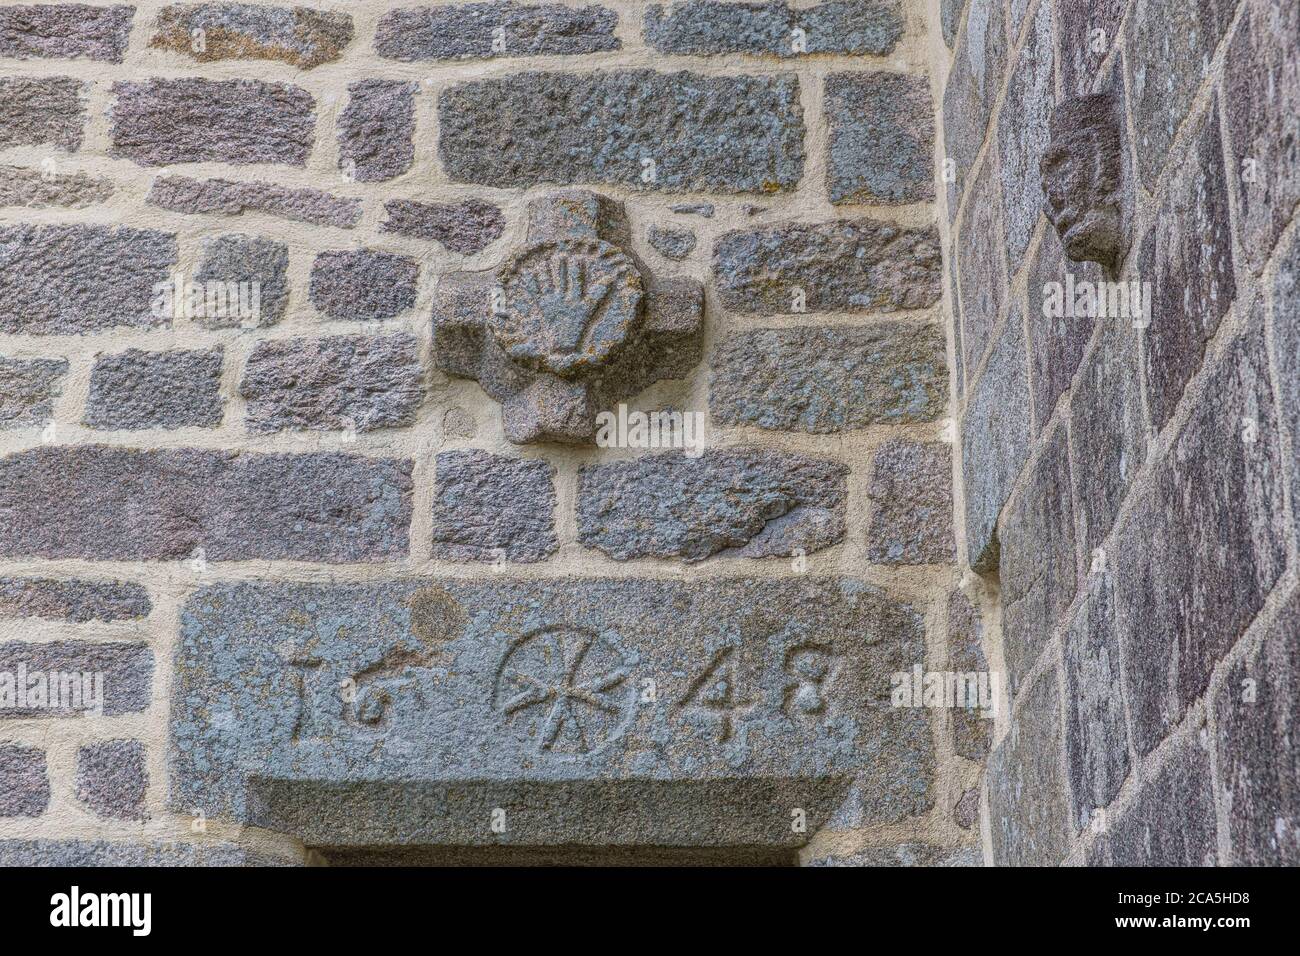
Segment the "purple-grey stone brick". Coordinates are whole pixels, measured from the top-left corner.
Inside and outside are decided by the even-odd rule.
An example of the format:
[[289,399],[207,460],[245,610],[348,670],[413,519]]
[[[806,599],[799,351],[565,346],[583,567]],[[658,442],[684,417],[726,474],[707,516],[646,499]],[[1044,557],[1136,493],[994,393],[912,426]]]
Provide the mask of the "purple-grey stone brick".
[[25,59],[30,58],[79,58],[120,63],[125,52],[135,8],[129,5],[97,6],[76,3],[0,6],[0,57]]
[[869,562],[890,565],[952,563],[956,557],[952,520],[952,470],[950,446],[944,443],[893,440],[878,448],[874,455],[868,489],[871,506],[871,515],[866,544]]
[[84,421],[90,427],[102,430],[198,427],[214,427],[220,424],[224,409],[220,388],[223,348],[217,347],[208,350],[155,352],[132,349],[119,353],[98,356],[91,373],[90,389]]
[[76,791],[78,799],[87,806],[98,816],[105,819],[142,821],[148,819],[145,803],[149,779],[144,744],[137,740],[109,740],[81,746],[78,752],[76,776]]
[[408,171],[414,159],[414,99],[419,85],[409,82],[369,79],[349,85],[350,100],[338,118],[339,164],[345,175],[359,182],[379,182],[392,179]]
[[490,561],[535,562],[544,560],[559,547],[554,528],[555,492],[553,482],[554,469],[544,461],[516,459],[474,449],[439,453],[435,460],[434,556],[457,561]]
[[315,308],[330,318],[338,320],[380,320],[398,315],[414,305],[419,266],[414,258],[368,249],[326,251],[317,256],[312,265],[309,294]]
[[827,175],[827,187],[832,203],[904,204],[934,199],[934,114],[928,78],[889,72],[835,73],[826,78],[825,108],[830,137]]
[[146,590],[140,585],[121,582],[8,577],[0,579],[0,617],[33,617],[82,623],[92,621],[110,622],[144,618],[150,613],[151,603]]
[[35,817],[44,813],[48,805],[51,793],[47,770],[45,751],[36,748],[0,743],[0,817]]

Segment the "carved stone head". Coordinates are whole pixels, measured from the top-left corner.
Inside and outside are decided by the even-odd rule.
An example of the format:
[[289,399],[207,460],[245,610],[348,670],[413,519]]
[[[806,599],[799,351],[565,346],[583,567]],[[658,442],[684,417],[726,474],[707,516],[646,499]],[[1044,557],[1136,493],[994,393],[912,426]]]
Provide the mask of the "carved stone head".
[[1067,256],[1074,261],[1095,261],[1112,270],[1117,268],[1129,245],[1130,202],[1125,176],[1122,119],[1115,92],[1110,91],[1068,99],[1055,108],[1050,124],[1050,142],[1040,161],[1046,214],[1059,234]]

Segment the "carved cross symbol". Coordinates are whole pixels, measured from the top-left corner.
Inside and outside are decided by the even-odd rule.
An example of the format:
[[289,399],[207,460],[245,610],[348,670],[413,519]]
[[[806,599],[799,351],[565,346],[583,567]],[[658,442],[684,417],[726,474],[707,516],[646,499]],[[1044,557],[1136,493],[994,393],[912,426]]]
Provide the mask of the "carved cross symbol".
[[487,393],[502,404],[505,436],[516,444],[546,441],[586,443],[594,439],[597,412],[633,395],[660,379],[684,377],[698,362],[702,344],[703,289],[698,282],[686,279],[653,280],[628,248],[629,234],[621,204],[584,190],[549,195],[530,204],[527,243],[495,272],[449,274],[441,279],[435,298],[433,321],[436,364],[450,375],[476,379]]

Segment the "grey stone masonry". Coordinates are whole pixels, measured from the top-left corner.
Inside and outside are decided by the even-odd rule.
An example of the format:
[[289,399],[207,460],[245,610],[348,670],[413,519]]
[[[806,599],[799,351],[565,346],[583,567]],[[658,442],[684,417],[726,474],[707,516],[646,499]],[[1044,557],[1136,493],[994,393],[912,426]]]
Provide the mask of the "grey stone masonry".
[[216,80],[189,77],[113,83],[115,100],[111,110],[111,154],[149,167],[191,162],[222,162],[240,165],[270,163],[304,167],[311,152],[315,128],[315,106],[312,96],[302,88],[288,83],[270,83],[252,79]]
[[933,228],[908,228],[864,217],[814,224],[792,223],[726,233],[716,241],[712,267],[723,306],[737,312],[769,314],[836,311],[855,312],[924,308],[939,300],[941,285],[940,239]]
[[731,193],[774,193],[792,191],[802,175],[804,122],[795,76],[708,76],[688,72],[666,73],[637,70],[584,74],[560,73],[523,73],[455,85],[439,94],[439,157],[451,180],[502,187],[526,187],[538,184],[610,183],[642,189]]
[[384,232],[392,233],[437,241],[449,251],[463,255],[474,255],[500,238],[507,222],[499,206],[482,200],[471,199],[452,203],[425,203],[409,200],[390,200],[383,205],[388,217],[381,226]]
[[1165,866],[1182,867],[1214,865],[1217,861],[1215,813],[1210,781],[1211,777],[1208,752],[1197,742],[1184,740],[1173,747],[1164,764],[1111,826],[1107,838],[1113,865],[1129,867]]
[[874,454],[868,488],[871,514],[867,537],[867,557],[871,562],[893,565],[939,563],[952,563],[956,557],[952,520],[952,472],[950,447],[942,443],[893,440],[879,447]]
[[311,188],[294,189],[267,182],[237,182],[219,179],[200,180],[182,176],[160,176],[154,182],[146,200],[151,205],[181,213],[217,213],[234,216],[247,212],[258,212],[294,221],[345,228],[355,227],[362,216],[360,199],[339,197]]
[[[0,719],[58,718],[81,715],[86,712],[110,717],[144,711],[150,703],[155,658],[147,643],[68,640],[47,642],[0,642],[0,673],[26,677],[26,682],[15,680],[10,686],[15,696],[0,712]],[[79,675],[80,681],[50,680],[53,673]]]
[[415,99],[418,83],[371,79],[351,84],[349,88],[350,100],[338,118],[339,165],[346,178],[360,182],[380,182],[392,179],[408,171],[414,161]]
[[889,72],[869,73],[833,73],[826,78],[825,109],[830,134],[827,186],[832,203],[903,204],[934,199],[934,116],[928,78]]
[[844,536],[847,467],[833,462],[796,455],[754,450],[707,451],[701,458],[675,453],[584,467],[579,472],[577,528],[581,542],[619,560],[642,557],[675,558],[697,562],[718,553],[748,557],[786,556],[811,553],[839,542]]
[[902,37],[904,24],[899,0],[832,0],[796,9],[784,2],[719,2],[715,0],[689,0],[669,5],[652,4],[646,8],[644,27],[646,42],[663,54],[761,54],[788,57],[806,54],[885,55],[891,52]]
[[93,332],[119,326],[149,326],[170,323],[170,315],[154,315],[155,284],[171,279],[170,270],[177,260],[176,237],[155,230],[82,225],[20,225],[0,226],[0,332],[12,334],[75,334]]
[[943,113],[944,161],[951,163],[948,208],[950,218],[956,216],[961,198],[982,143],[997,96],[1002,86],[1008,51],[1005,5],[999,0],[970,0],[967,21],[944,91]]
[[288,267],[288,244],[270,239],[236,234],[229,234],[206,239],[203,244],[201,258],[194,277],[198,283],[216,282],[240,284],[249,283],[250,297],[247,301],[251,303],[251,283],[256,283],[257,314],[247,319],[235,309],[214,315],[205,314],[196,320],[208,328],[222,328],[250,324],[260,327],[275,325],[283,319],[288,303],[287,273]]
[[45,752],[40,749],[4,743],[0,743],[0,818],[11,817],[38,817],[46,811],[51,795]]
[[105,6],[70,3],[64,4],[53,3],[36,5],[22,4],[0,8],[0,58],[81,58],[119,63],[125,53],[135,7],[127,5]]
[[419,267],[415,258],[369,249],[354,249],[324,252],[316,257],[312,265],[309,294],[313,305],[329,318],[339,320],[380,320],[398,315],[414,305]]
[[140,585],[122,582],[6,577],[0,579],[0,617],[30,617],[63,620],[80,623],[94,621],[110,622],[143,618],[149,614],[152,606],[147,591]]
[[31,145],[48,145],[72,152],[80,147],[83,134],[87,88],[81,81],[66,77],[31,78],[25,77],[2,77],[0,81],[0,148]]
[[492,57],[587,54],[620,49],[622,44],[614,32],[619,18],[613,10],[595,4],[575,7],[555,3],[527,4],[508,2],[485,2],[391,10],[379,21],[374,46],[381,57],[405,61],[483,59]]
[[134,843],[117,841],[31,839],[0,840],[0,866],[17,868],[46,867],[230,867],[290,865],[285,861],[252,852],[235,844],[218,842],[196,843]]
[[[984,628],[979,610],[962,591],[955,588],[949,597],[947,609],[948,653],[948,668],[958,674],[975,675],[990,673],[987,658],[983,650]],[[952,726],[953,747],[956,754],[971,760],[983,762],[987,758],[992,738],[993,712],[967,706],[954,708]],[[959,825],[968,828],[978,820],[978,790],[971,790],[964,794],[957,809]],[[1005,694],[1003,694],[998,706],[1005,706]]]
[[217,347],[207,350],[154,352],[132,349],[119,353],[98,356],[91,373],[90,388],[84,420],[89,427],[106,430],[159,428],[214,427],[220,424],[225,407],[219,390],[224,350]]
[[460,561],[529,562],[542,561],[559,548],[554,529],[555,492],[553,481],[555,469],[544,461],[516,459],[472,449],[439,453],[435,462],[435,496],[433,516],[434,556]]
[[61,392],[63,380],[69,369],[69,361],[62,359],[11,359],[0,356],[0,429],[18,429],[44,426],[53,414],[54,400]]
[[168,5],[160,11],[150,45],[207,62],[232,58],[279,60],[301,69],[308,69],[336,60],[353,37],[354,28],[351,16],[341,12],[315,10],[303,6],[285,7],[243,3],[205,2]]
[[116,191],[113,182],[105,177],[92,176],[82,173],[49,173],[42,169],[0,164],[0,207],[48,208],[52,207],[81,208],[106,201]]
[[678,261],[686,259],[696,247],[697,239],[695,234],[692,230],[669,227],[651,226],[647,231],[647,240],[654,249],[666,258]]
[[144,744],[137,740],[109,740],[81,746],[77,754],[76,789],[78,799],[100,818],[119,820],[144,820],[148,818],[145,802],[149,779]]
[[855,327],[768,329],[733,332],[714,350],[710,403],[715,422],[731,425],[750,424],[764,429],[825,434],[875,425],[935,421],[946,409],[948,387],[945,348],[941,330],[927,323],[889,322]]
[[272,432],[284,429],[346,429],[361,431],[410,425],[424,395],[422,369],[415,337],[406,333],[383,336],[341,336],[316,339],[280,339],[260,342],[249,357],[239,391],[247,402],[246,422],[251,431]]
[[412,488],[410,461],[328,453],[272,454],[191,449],[147,450],[87,445],[72,447],[40,447],[0,459],[0,556],[116,560],[215,560],[274,559],[334,562],[394,560],[407,554]]

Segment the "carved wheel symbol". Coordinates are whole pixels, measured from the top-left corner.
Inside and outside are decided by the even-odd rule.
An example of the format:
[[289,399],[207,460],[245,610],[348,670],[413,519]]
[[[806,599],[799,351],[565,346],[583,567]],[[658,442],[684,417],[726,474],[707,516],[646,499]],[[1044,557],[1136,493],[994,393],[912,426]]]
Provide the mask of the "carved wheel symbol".
[[517,642],[504,658],[496,682],[495,707],[504,714],[508,723],[522,718],[537,738],[540,751],[586,755],[624,733],[634,710],[634,688],[628,684],[632,661],[608,640],[592,632],[571,628],[542,630]]

